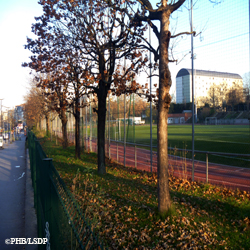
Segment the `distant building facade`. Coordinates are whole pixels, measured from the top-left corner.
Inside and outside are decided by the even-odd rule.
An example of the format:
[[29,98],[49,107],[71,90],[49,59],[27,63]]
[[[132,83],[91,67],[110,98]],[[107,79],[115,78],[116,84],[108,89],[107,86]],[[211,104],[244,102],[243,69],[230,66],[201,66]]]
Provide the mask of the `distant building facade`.
[[[221,72],[201,70],[194,70],[194,79],[195,101],[199,100],[208,96],[208,92],[211,86],[214,84],[216,85],[224,83],[226,84],[228,88],[232,87],[234,83],[235,83],[243,87],[243,81],[241,76],[237,74]],[[192,69],[183,68],[177,73],[176,80],[176,103],[188,103],[192,102]],[[197,104],[199,107],[198,103]]]
[[185,110],[181,113],[172,114],[168,114],[168,124],[183,124],[187,122],[192,116],[192,112],[191,110],[189,111]]
[[14,110],[14,119],[16,122],[17,124],[19,120],[20,121],[24,122],[24,106],[22,105],[18,106],[16,106]]

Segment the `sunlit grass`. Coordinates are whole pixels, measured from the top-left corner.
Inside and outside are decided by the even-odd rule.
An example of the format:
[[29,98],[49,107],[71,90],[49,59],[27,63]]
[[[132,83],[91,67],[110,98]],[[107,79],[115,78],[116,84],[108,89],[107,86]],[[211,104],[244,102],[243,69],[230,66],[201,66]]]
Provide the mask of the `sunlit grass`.
[[164,219],[157,214],[157,179],[156,175],[121,166],[111,161],[107,161],[107,174],[103,176],[97,175],[97,158],[95,153],[81,153],[81,160],[74,159],[74,148],[70,147],[65,150],[46,139],[41,142],[48,156],[53,158],[53,163],[63,179],[80,204],[87,217],[92,221],[108,249],[207,249],[249,249],[250,241],[250,194],[242,191],[216,187],[208,184],[192,183],[186,180],[170,177],[169,181],[173,207],[171,215]]

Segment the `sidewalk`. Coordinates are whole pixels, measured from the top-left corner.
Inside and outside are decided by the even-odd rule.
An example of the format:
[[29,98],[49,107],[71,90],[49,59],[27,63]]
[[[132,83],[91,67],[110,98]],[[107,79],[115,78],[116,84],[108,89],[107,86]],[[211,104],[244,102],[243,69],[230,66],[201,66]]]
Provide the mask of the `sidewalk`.
[[0,150],[0,208],[0,249],[22,249],[34,250],[39,247],[36,245],[10,244],[6,244],[5,240],[12,238],[36,238],[37,236],[36,218],[33,200],[33,190],[31,182],[28,152],[25,148],[25,136],[21,133],[21,140],[12,143],[4,144],[4,149]]
[[[29,154],[29,150],[27,148],[26,153],[26,186],[25,205],[25,238],[37,238],[37,217],[35,212],[34,203],[34,193],[32,185],[31,175],[30,166]],[[38,245],[26,245],[25,248],[27,250],[34,250],[38,249]]]

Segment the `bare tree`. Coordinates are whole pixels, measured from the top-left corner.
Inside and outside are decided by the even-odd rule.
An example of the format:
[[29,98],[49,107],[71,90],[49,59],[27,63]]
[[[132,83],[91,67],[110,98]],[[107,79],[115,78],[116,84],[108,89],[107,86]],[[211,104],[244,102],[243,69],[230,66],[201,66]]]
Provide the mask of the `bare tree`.
[[[158,101],[158,124],[157,128],[158,148],[158,163],[157,167],[158,177],[158,209],[160,214],[166,214],[171,207],[171,200],[168,181],[168,135],[167,130],[168,126],[167,122],[169,109],[171,100],[170,89],[172,83],[171,78],[171,74],[168,65],[172,60],[170,60],[169,49],[170,39],[178,36],[178,34],[172,36],[169,28],[171,14],[182,6],[185,0],[173,1],[162,0],[157,9],[153,9],[151,3],[147,0],[139,0],[143,7],[141,12],[138,11],[135,15],[134,20],[139,26],[141,22],[145,22],[149,24],[158,40],[159,44],[158,48],[154,49],[147,41],[146,46],[154,55],[155,62],[159,61],[159,78]],[[152,22],[156,20],[160,22],[160,29]],[[183,34],[189,34],[189,32],[184,32]]]
[[31,87],[29,92],[25,98],[25,112],[24,114],[27,124],[30,128],[39,124],[40,120],[45,117],[46,123],[46,133],[48,134],[50,129],[49,124],[49,114],[51,111],[51,107],[50,103],[47,99],[46,94],[45,96],[43,90],[37,87],[37,83],[35,79],[32,79],[31,83]]
[[226,93],[226,101],[227,105],[231,106],[232,107],[232,111],[234,111],[236,105],[237,105],[242,102],[243,102],[243,89],[242,85],[238,82],[234,82],[232,86],[228,90]]
[[249,111],[250,107],[250,72],[246,73],[243,76],[243,83],[244,87],[243,91],[245,92],[243,92],[244,96],[244,100],[247,106],[247,111]]
[[[84,90],[86,95],[96,95],[98,100],[98,108],[94,110],[98,113],[98,172],[103,175],[106,171],[105,166],[105,131],[106,101],[108,90],[118,94],[135,92],[140,88],[136,81],[131,81],[133,75],[130,71],[138,72],[141,66],[144,62],[141,51],[137,50],[137,44],[141,41],[135,36],[135,31],[143,35],[144,27],[138,27],[133,25],[128,17],[133,15],[127,11],[126,6],[122,0],[106,1],[102,0],[86,1],[77,0],[73,1],[60,1],[41,0],[39,4],[43,5],[44,12],[42,16],[37,18],[37,22],[33,27],[34,32],[39,36],[36,48],[44,51],[55,47],[67,54],[67,60],[65,60],[65,56],[57,53],[58,49],[53,50],[58,62],[63,60],[65,64],[65,69],[68,73],[68,78],[71,83],[73,95],[71,104],[77,123],[79,112],[79,98],[81,94],[77,90]],[[43,48],[41,42],[46,43],[47,38],[52,42],[47,48]],[[121,64],[124,57],[127,62],[126,67]],[[125,83],[130,82],[129,86]],[[46,57],[51,56],[47,54]],[[33,41],[29,44],[32,45]]]
[[[175,38],[181,35],[188,34],[195,35],[195,32],[183,32],[176,34],[171,34],[170,29],[170,18],[171,14],[179,9],[184,4],[185,0],[161,0],[156,9],[154,9],[148,0],[138,0],[142,6],[142,10],[137,12],[134,17],[134,21],[140,26],[143,21],[149,24],[158,40],[159,46],[155,49],[149,42],[144,40],[146,45],[143,46],[153,53],[155,62],[159,61],[159,79],[158,100],[157,104],[158,110],[158,124],[157,128],[158,144],[158,196],[158,209],[161,214],[166,214],[171,206],[171,202],[168,181],[168,142],[167,123],[168,113],[170,106],[171,98],[170,93],[170,89],[172,82],[168,64],[177,60],[170,59],[172,55],[170,48],[170,39]],[[155,24],[155,21],[159,21],[160,27]],[[220,1],[211,1],[212,3],[216,4]]]

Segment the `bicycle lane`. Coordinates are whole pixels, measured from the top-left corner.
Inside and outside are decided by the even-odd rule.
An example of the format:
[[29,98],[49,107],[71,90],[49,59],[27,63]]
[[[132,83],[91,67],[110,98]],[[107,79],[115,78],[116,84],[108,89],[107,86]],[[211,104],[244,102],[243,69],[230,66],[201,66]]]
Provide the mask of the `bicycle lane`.
[[[12,238],[23,238],[27,237],[25,230],[26,225],[29,217],[26,218],[26,214],[30,212],[32,208],[30,202],[29,204],[30,208],[25,209],[26,203],[26,182],[27,168],[26,164],[25,143],[25,136],[21,134],[21,140],[13,142],[12,144],[4,144],[4,149],[0,149],[0,249],[28,249],[22,244],[6,244],[6,240]],[[30,222],[33,223],[33,220]]]

